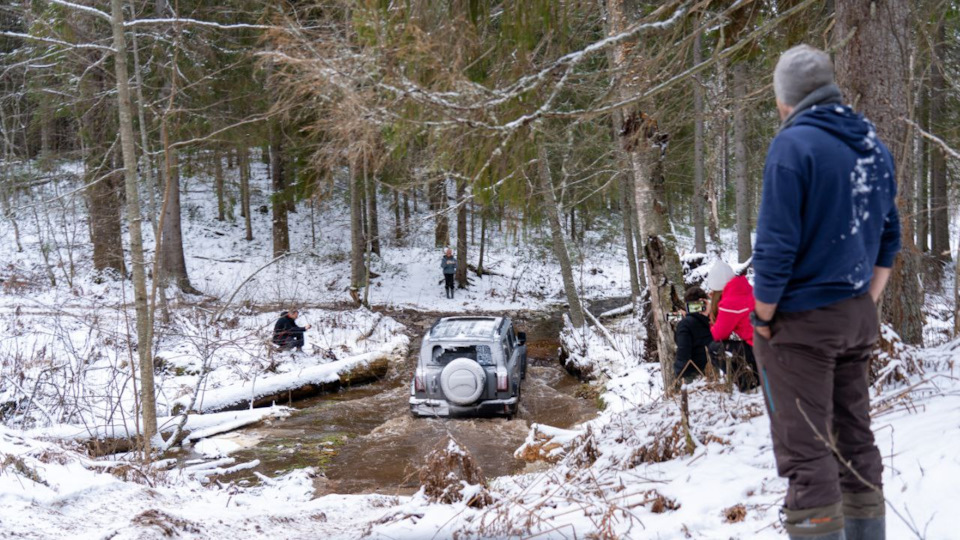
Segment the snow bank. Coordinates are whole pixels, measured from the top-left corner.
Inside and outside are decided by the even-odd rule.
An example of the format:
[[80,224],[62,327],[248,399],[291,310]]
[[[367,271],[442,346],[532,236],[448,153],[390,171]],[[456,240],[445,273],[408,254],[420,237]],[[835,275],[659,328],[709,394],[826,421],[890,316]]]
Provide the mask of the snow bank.
[[365,522],[377,519],[400,502],[397,498],[378,495],[358,496],[335,495],[313,499],[316,470],[300,469],[276,478],[268,478],[259,486],[243,489],[206,481],[210,477],[238,467],[251,467],[253,462],[236,464],[232,461],[210,462],[199,468],[165,471],[166,463],[151,465],[91,460],[58,444],[38,440],[0,425],[0,521],[3,525],[2,535],[13,538],[144,539],[181,538],[322,537],[349,540],[363,537]]
[[[256,409],[204,414],[188,414],[183,430],[190,433],[186,440],[196,440],[233,430],[271,418],[279,418],[288,414],[291,409],[284,407],[267,407]],[[126,439],[140,435],[139,424],[134,417],[125,422],[101,426],[89,425],[58,424],[21,432],[24,436],[38,439],[72,441],[83,441],[93,439]],[[171,433],[183,416],[158,417],[158,428],[162,434]]]
[[[385,360],[389,358],[388,351],[363,354],[325,364],[305,367],[297,371],[278,375],[260,377],[249,382],[205,391],[201,393],[194,408],[200,412],[223,410],[242,403],[251,403],[262,397],[277,395],[308,385],[319,385],[336,381],[353,370],[365,367],[378,360]],[[193,396],[185,396],[175,401],[175,405],[189,406]]]

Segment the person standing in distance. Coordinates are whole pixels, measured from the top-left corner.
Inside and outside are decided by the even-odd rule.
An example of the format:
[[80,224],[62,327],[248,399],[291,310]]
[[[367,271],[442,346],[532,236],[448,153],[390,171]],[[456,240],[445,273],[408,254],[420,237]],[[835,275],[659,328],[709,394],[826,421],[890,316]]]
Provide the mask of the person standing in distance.
[[441,266],[444,277],[446,295],[448,299],[454,299],[454,276],[457,270],[457,262],[450,248],[446,248],[441,261]]
[[779,475],[789,480],[783,520],[790,539],[847,540],[884,540],[885,527],[881,456],[875,442],[869,419],[868,365],[879,334],[877,305],[900,247],[900,223],[895,201],[896,189],[894,160],[871,123],[843,104],[841,92],[835,84],[833,65],[826,52],[801,44],[783,53],[773,73],[776,102],[782,124],[768,151],[764,170],[762,201],[758,218],[754,256],[756,306],[753,318],[757,358],[771,426],[773,448]]

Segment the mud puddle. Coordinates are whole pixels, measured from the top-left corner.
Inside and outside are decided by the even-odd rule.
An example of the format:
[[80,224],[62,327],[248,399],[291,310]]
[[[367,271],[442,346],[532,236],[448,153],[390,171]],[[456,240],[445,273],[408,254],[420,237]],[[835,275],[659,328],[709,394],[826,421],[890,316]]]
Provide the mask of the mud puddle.
[[[451,435],[472,453],[488,478],[521,472],[525,464],[512,454],[524,441],[532,422],[566,428],[594,417],[597,412],[595,401],[575,396],[581,382],[567,373],[559,363],[559,317],[540,314],[513,314],[514,324],[528,335],[528,375],[524,382],[520,414],[512,420],[501,418],[431,419],[411,417],[408,404],[409,386],[420,345],[420,337],[441,314],[401,312],[388,314],[407,326],[411,339],[410,352],[401,364],[392,367],[387,377],[375,383],[301,401],[293,404],[298,410],[288,417],[235,432],[228,436],[242,439],[246,444],[230,454],[239,463],[259,459],[261,464],[255,470],[271,477],[301,467],[315,467],[324,472],[315,481],[316,493],[369,493],[410,494],[419,488],[417,473],[427,453]],[[256,482],[251,470],[220,478],[245,484]]]

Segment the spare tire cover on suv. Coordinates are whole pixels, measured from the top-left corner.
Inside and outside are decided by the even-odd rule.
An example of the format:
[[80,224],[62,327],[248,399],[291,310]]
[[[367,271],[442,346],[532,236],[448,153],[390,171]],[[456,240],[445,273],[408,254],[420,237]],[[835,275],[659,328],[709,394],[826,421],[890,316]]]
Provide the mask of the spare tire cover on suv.
[[457,358],[448,363],[441,372],[440,379],[440,386],[447,400],[458,405],[469,405],[475,403],[483,393],[486,382],[486,374],[483,368],[476,362],[467,358]]

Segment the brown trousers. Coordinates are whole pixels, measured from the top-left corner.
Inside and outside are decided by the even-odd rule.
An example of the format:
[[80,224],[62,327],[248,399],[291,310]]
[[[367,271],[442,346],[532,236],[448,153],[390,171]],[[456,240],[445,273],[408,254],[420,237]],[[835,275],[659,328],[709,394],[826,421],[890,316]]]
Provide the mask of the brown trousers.
[[870,359],[878,337],[879,324],[877,308],[868,294],[819,309],[794,313],[778,313],[774,321],[770,341],[755,335],[755,351],[770,420],[774,452],[779,475],[790,480],[785,505],[791,511],[829,506],[841,502],[843,493],[863,493],[871,490],[848,467],[838,462],[833,451],[823,439],[829,439],[863,479],[877,487],[881,486],[882,460],[870,427],[868,373]]

